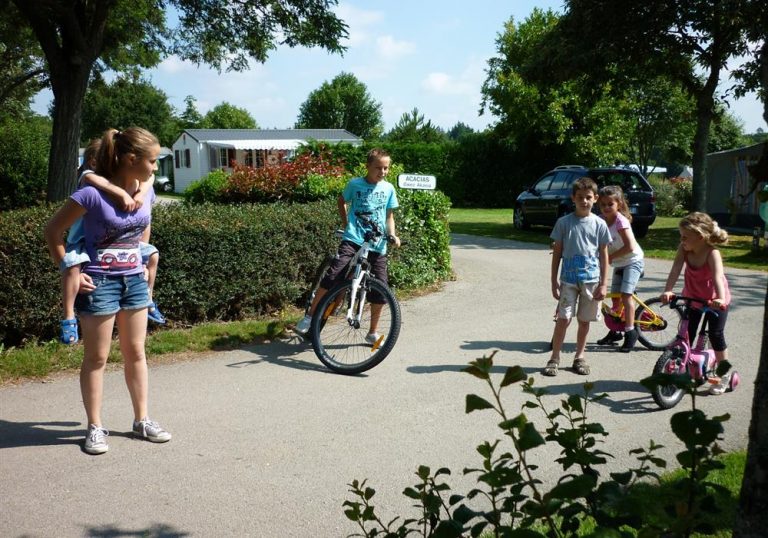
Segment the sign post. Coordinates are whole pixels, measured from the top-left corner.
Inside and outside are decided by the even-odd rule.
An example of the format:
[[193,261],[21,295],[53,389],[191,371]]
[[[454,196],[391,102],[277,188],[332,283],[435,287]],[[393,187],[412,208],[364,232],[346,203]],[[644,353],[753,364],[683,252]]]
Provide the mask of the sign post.
[[436,180],[435,176],[429,175],[407,174],[398,174],[398,186],[405,189],[426,190],[434,190],[436,187]]

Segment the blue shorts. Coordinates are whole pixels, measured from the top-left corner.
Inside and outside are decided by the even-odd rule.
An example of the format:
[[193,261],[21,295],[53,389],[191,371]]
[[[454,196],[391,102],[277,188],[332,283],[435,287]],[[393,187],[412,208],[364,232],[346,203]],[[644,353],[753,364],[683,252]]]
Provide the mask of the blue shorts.
[[90,275],[96,288],[93,292],[85,294],[78,294],[75,301],[75,307],[79,314],[104,316],[115,314],[121,310],[138,310],[147,308],[150,304],[148,285],[142,274],[126,276],[118,275],[102,275]]
[[626,266],[614,268],[611,286],[611,293],[633,294],[644,271],[644,261],[641,259],[633,262]]

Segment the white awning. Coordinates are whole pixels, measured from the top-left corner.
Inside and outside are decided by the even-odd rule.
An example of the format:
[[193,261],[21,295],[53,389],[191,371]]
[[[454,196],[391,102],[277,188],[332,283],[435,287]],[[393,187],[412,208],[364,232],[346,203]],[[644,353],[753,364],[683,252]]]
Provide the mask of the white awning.
[[294,139],[286,139],[282,140],[209,140],[205,142],[212,147],[242,150],[294,150],[304,144],[304,140]]

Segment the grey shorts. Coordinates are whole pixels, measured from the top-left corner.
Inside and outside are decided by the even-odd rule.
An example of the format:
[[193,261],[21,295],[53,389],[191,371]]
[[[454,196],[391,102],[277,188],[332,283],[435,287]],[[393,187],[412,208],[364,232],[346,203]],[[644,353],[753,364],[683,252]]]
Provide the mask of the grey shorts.
[[600,302],[593,299],[594,290],[598,287],[598,282],[574,284],[560,282],[560,297],[557,309],[557,318],[571,320],[575,315],[579,321],[590,322],[601,320],[600,306]]
[[626,266],[614,268],[611,286],[611,293],[633,294],[644,271],[644,261],[641,259],[633,262]]

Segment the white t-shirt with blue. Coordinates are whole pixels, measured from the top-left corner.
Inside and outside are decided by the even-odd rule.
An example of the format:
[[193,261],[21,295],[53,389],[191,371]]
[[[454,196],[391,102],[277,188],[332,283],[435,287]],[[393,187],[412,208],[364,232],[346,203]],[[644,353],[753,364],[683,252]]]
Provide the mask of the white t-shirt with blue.
[[[393,184],[383,180],[374,184],[361,177],[350,179],[342,194],[344,201],[349,204],[347,224],[342,238],[361,246],[364,242],[365,227],[360,225],[355,213],[372,213],[371,219],[386,233],[386,222],[387,212],[400,206]],[[380,254],[386,254],[387,248],[386,238],[382,238],[371,250]]]
[[606,221],[592,213],[585,217],[579,217],[573,212],[558,219],[550,236],[554,241],[562,244],[562,254],[560,278],[561,282],[573,284],[600,282],[600,270],[599,251],[601,246],[611,243],[611,238]]

